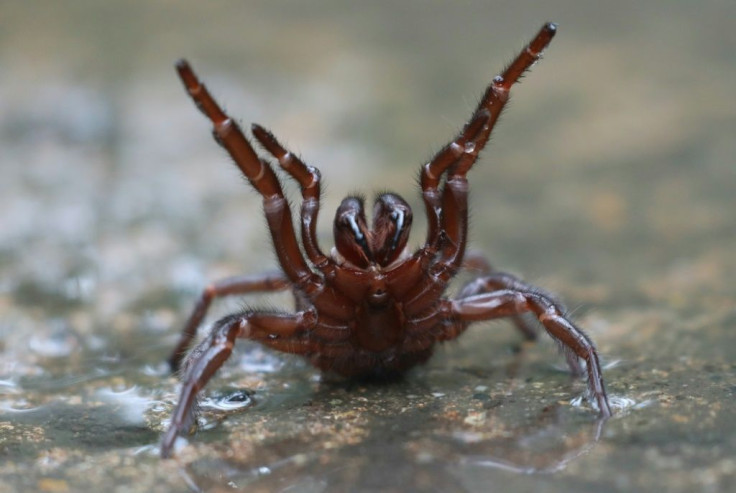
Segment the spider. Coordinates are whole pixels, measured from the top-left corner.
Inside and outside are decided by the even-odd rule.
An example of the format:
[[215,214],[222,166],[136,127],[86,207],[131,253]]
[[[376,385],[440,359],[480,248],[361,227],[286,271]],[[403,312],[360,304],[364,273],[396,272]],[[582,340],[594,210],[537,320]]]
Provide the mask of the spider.
[[[470,119],[456,137],[420,169],[420,187],[428,222],[425,244],[411,253],[407,247],[413,212],[405,200],[393,193],[380,193],[374,200],[371,225],[366,218],[364,199],[356,195],[345,198],[336,211],[333,228],[335,247],[329,256],[322,252],[315,233],[320,203],[320,172],[286,149],[266,128],[253,123],[252,136],[301,187],[301,246],[295,233],[290,207],[274,169],[267,159],[259,157],[237,123],[221,109],[184,59],[175,66],[190,97],[213,124],[214,139],[227,150],[237,166],[260,195],[281,273],[227,278],[206,287],[182,331],[180,339],[169,360],[172,370],[180,372],[182,384],[179,399],[161,443],[161,457],[170,457],[177,436],[186,432],[195,421],[198,394],[230,355],[236,339],[250,339],[275,350],[301,355],[321,370],[352,378],[392,378],[429,359],[436,343],[458,338],[472,322],[511,316],[526,338],[535,339],[535,333],[520,316],[533,313],[549,335],[563,348],[572,372],[577,375],[587,374],[588,392],[604,419],[611,415],[596,348],[590,338],[567,317],[564,307],[549,294],[509,274],[493,271],[481,256],[466,254],[468,219],[468,183],[466,175],[484,147],[514,85],[538,59],[555,34],[558,26],[548,22],[506,69],[492,80]],[[229,295],[290,289],[296,297],[295,313],[248,310],[226,316],[214,323],[208,335],[187,354],[197,330],[213,299]],[[443,297],[446,287],[461,268],[480,268],[481,275],[464,286],[455,298]]]

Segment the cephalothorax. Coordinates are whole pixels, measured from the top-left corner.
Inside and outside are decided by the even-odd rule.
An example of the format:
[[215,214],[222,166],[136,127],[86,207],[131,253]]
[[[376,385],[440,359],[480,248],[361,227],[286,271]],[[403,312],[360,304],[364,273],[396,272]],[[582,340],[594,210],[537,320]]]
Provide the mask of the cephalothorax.
[[[556,32],[556,25],[548,22],[502,74],[494,78],[462,132],[421,168],[420,185],[429,225],[424,245],[413,252],[405,251],[413,216],[409,205],[397,194],[385,193],[375,198],[371,226],[367,221],[362,197],[347,197],[338,208],[334,221],[335,254],[325,255],[317,242],[316,226],[320,197],[320,173],[283,147],[269,131],[253,124],[252,135],[301,188],[301,247],[294,230],[291,212],[271,163],[259,157],[237,124],[219,107],[185,60],[177,64],[178,73],[193,100],[214,125],[214,135],[262,198],[268,226],[282,273],[249,277],[234,277],[214,283],[204,290],[169,361],[173,369],[181,371],[182,387],[179,399],[161,445],[161,456],[170,457],[176,436],[188,430],[196,413],[196,396],[230,355],[236,339],[246,338],[281,351],[302,355],[319,369],[351,377],[391,377],[429,359],[436,343],[457,338],[471,322],[511,316],[528,339],[535,334],[518,316],[530,312],[565,351],[570,369],[576,374],[587,373],[589,392],[603,418],[611,415],[595,345],[566,315],[564,309],[552,296],[508,274],[493,271],[481,257],[465,256],[468,221],[468,183],[466,176],[487,141],[514,84],[539,57]],[[208,336],[191,351],[187,352],[211,301],[219,296],[291,289],[297,299],[295,313],[251,310],[229,315],[216,322]],[[470,263],[482,269],[481,275],[463,287],[455,298],[442,297],[447,286],[460,269]]]

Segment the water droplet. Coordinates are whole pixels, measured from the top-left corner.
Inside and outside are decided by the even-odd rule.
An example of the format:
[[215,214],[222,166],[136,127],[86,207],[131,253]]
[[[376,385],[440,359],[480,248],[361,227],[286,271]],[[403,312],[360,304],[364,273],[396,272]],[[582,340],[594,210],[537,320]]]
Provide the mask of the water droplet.
[[148,444],[150,445],[145,445],[135,449],[132,451],[132,455],[136,456],[138,455],[145,454],[151,456],[158,456],[160,452],[159,451],[158,445],[154,444]]
[[54,358],[59,358],[68,357],[78,346],[77,341],[70,333],[65,330],[55,330],[52,334],[44,336],[42,335],[35,335],[31,337],[28,344],[30,349],[37,354],[45,357]]
[[[634,399],[627,397],[616,395],[609,395],[608,400],[611,407],[615,410],[622,411],[628,409],[637,409],[644,406],[642,405],[648,405],[648,401],[637,403]],[[585,399],[583,395],[581,395],[574,398],[570,401],[570,405],[578,408],[583,407]],[[599,409],[597,403],[587,400],[590,406],[597,410]]]
[[570,405],[574,407],[582,407],[582,404],[584,399],[585,398],[581,395],[574,398],[570,401]]
[[637,402],[633,399],[628,397],[613,395],[609,397],[609,403],[612,408],[619,410],[625,410],[631,408],[637,408]]
[[90,300],[95,291],[96,285],[96,278],[90,275],[85,276],[78,276],[69,278],[64,281],[62,285],[62,290],[68,299],[87,301],[85,300]]
[[222,396],[204,399],[201,405],[205,407],[222,411],[230,411],[244,408],[253,404],[252,391],[245,389],[239,389]]
[[457,441],[463,444],[469,444],[478,443],[483,440],[483,434],[478,432],[470,431],[458,431],[452,433],[452,437]]
[[160,362],[159,364],[155,365],[147,364],[143,366],[140,370],[142,374],[147,376],[162,377],[166,377],[170,374],[170,370],[168,364],[164,362]]
[[101,388],[94,394],[102,401],[111,406],[119,418],[126,423],[136,425],[141,425],[145,423],[144,414],[148,409],[160,404],[160,401],[154,400],[141,394],[139,390],[135,385],[129,388],[121,390],[117,390],[110,387]]
[[0,394],[16,394],[21,391],[18,386],[14,381],[10,380],[0,380]]
[[[187,439],[181,436],[177,436],[174,442],[172,449],[172,454],[175,456],[179,454],[183,448],[187,446],[189,442]],[[155,454],[156,456],[160,455],[160,447],[157,446],[155,449]]]
[[10,400],[0,401],[0,411],[8,413],[32,413],[37,412],[42,410],[47,406],[36,406],[34,407],[30,406],[29,402],[24,399],[13,401]]

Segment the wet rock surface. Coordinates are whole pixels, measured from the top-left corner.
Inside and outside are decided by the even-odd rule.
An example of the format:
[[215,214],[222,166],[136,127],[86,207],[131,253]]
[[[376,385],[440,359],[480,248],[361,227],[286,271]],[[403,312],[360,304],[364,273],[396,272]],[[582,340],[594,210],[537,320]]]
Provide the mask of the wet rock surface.
[[[0,204],[0,491],[421,491],[734,491],[736,472],[736,214],[736,105],[731,93],[736,80],[731,6],[622,3],[581,8],[577,2],[552,2],[535,12],[478,5],[394,9],[380,2],[348,11],[329,3],[284,9],[266,5],[243,8],[186,3],[164,8],[141,3],[117,7],[76,0],[61,6],[5,5],[0,60]],[[488,149],[471,173],[472,248],[486,252],[494,264],[559,294],[599,347],[615,417],[601,424],[549,339],[525,344],[510,323],[478,324],[458,341],[441,346],[430,363],[389,386],[327,380],[297,358],[271,353],[245,341],[207,389],[198,433],[178,442],[176,460],[160,461],[156,445],[176,400],[177,382],[163,364],[184,319],[205,282],[232,274],[275,268],[259,200],[212,141],[207,127],[174,76],[173,61],[186,54],[230,112],[245,122],[260,121],[322,171],[327,185],[320,228],[323,244],[331,245],[329,218],[345,193],[392,188],[422,211],[415,184],[416,169],[463,123],[486,83],[547,18],[560,22],[560,33],[544,59],[517,89]],[[246,306],[292,307],[289,295],[218,301],[208,320]],[[421,241],[424,223],[418,219],[411,242]]]

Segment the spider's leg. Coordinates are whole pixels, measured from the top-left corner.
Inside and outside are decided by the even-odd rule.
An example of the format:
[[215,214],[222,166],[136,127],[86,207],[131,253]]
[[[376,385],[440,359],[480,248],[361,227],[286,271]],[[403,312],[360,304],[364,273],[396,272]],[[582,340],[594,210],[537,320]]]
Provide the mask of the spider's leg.
[[181,59],[176,66],[179,75],[189,94],[202,112],[210,119],[214,127],[213,134],[218,143],[225,148],[251,184],[262,196],[264,209],[275,250],[281,266],[289,280],[307,293],[320,289],[321,282],[316,274],[312,272],[302,254],[297,241],[292,222],[289,204],[285,198],[278,178],[271,167],[266,161],[259,159],[251,145],[235,121],[226,114],[211,96],[205,86],[200,82],[188,63]]
[[[311,302],[322,312],[334,315],[352,316],[352,310],[350,302],[346,297],[340,286],[355,284],[355,276],[351,276],[347,269],[339,269],[335,261],[329,256],[324,255],[318,243],[316,229],[320,203],[320,187],[321,177],[318,169],[307,165],[297,156],[283,147],[271,132],[257,124],[253,124],[252,129],[254,136],[265,149],[276,158],[283,169],[287,172],[299,183],[303,199],[301,209],[301,235],[305,253],[316,269],[320,271],[324,277],[325,284],[320,291],[310,298]],[[343,308],[348,308],[347,314]]]
[[[462,269],[474,272],[477,277],[464,285],[457,294],[456,298],[462,298],[495,290],[504,288],[505,286],[493,284],[497,276],[494,272],[494,270],[484,254],[476,251],[470,251],[465,254],[462,265]],[[537,336],[535,328],[526,321],[523,316],[518,315],[512,317],[512,321],[517,328],[527,340],[535,340]]]
[[525,284],[507,278],[506,283],[512,287],[464,298],[446,301],[442,306],[448,318],[458,323],[463,323],[507,317],[530,312],[534,314],[552,338],[586,362],[589,392],[597,403],[601,417],[606,418],[612,416],[605,389],[597,351],[593,343],[584,332],[565,316],[563,307],[545,293],[535,289],[531,289]]
[[[173,413],[170,424],[163,436],[160,451],[162,458],[170,457],[176,437],[188,431],[194,421],[197,411],[197,396],[214,374],[230,356],[236,338],[259,339],[265,334],[286,338],[292,337],[299,332],[307,330],[314,326],[316,319],[313,312],[300,312],[293,315],[252,312],[227,316],[217,322],[207,338],[194,348],[185,361],[183,367],[182,385],[178,401]],[[292,352],[298,352],[296,346]]]
[[171,370],[175,372],[179,370],[182,360],[190,346],[200,324],[213,300],[220,297],[231,295],[239,295],[257,292],[268,292],[282,290],[288,288],[290,284],[281,272],[271,274],[263,274],[252,276],[239,276],[223,279],[212,283],[204,288],[197,303],[184,326],[178,341],[168,360]]
[[462,269],[476,273],[480,275],[492,273],[494,269],[483,252],[472,250],[471,251],[467,251],[462,264]]
[[[457,294],[456,299],[460,299],[504,288],[504,286],[495,285],[496,276],[492,274],[490,275],[482,275],[466,283]],[[511,317],[514,324],[527,341],[536,340],[537,334],[533,327],[525,321],[521,315],[515,315]]]
[[[462,264],[467,242],[468,215],[467,206],[468,183],[466,175],[489,139],[492,130],[509,96],[510,89],[520,76],[535,63],[556,32],[556,24],[547,23],[501,75],[494,78],[460,136],[472,135],[461,153],[456,142],[449,144],[422,170],[421,180],[429,227],[427,244],[419,253],[432,252],[434,245],[429,241],[436,239],[441,251],[424,282],[416,284],[407,296],[408,314],[415,315],[427,308],[444,290],[447,282],[455,275]],[[438,194],[438,187],[444,171],[447,175],[442,192]],[[475,128],[483,121],[480,129]]]
[[[549,45],[557,30],[556,24],[549,22],[544,25],[533,39],[506,68],[503,73],[495,77],[487,88],[476,109],[474,115],[482,111],[488,111],[490,118],[488,125],[483,130],[477,141],[478,153],[486,145],[495,124],[509,98],[510,89],[521,77],[524,73],[534,65],[536,61],[540,59],[545,48]],[[465,156],[454,168],[454,173],[464,175],[474,163],[478,154]]]
[[[427,267],[428,274],[408,291],[406,298],[405,310],[408,316],[413,317],[430,307],[443,293],[448,283],[456,274],[462,265],[467,242],[468,218],[467,206],[468,184],[466,176],[453,174],[453,170],[468,154],[477,155],[477,146],[463,153],[450,170],[442,191],[440,225],[438,237],[439,255],[433,256],[432,264]],[[434,252],[437,250],[431,245],[427,245],[417,253]],[[433,216],[428,213],[430,222]]]
[[439,151],[429,162],[422,166],[420,173],[420,184],[428,222],[428,228],[425,248],[436,248],[440,236],[442,211],[441,206],[441,195],[438,189],[443,175],[449,168],[456,164],[461,157],[468,151],[473,151],[476,147],[476,141],[483,133],[490,120],[490,116],[486,110],[480,110],[474,114],[471,120],[454,140]]
[[[512,290],[536,293],[552,301],[562,313],[566,313],[565,306],[550,293],[530,284],[524,282],[515,276],[502,272],[492,272],[470,281],[460,290],[456,298],[461,299],[494,291],[507,289]],[[538,337],[535,328],[518,313],[510,316],[514,324],[527,340],[534,340]],[[573,375],[580,376],[584,374],[584,370],[580,363],[578,356],[568,346],[561,346],[569,367]]]
[[[441,226],[447,237],[439,263],[453,272],[461,265],[467,238],[467,198],[468,184],[466,175],[476,160],[479,153],[488,141],[492,130],[503,108],[508,100],[511,87],[519,80],[520,76],[539,59],[543,50],[549,43],[556,32],[556,24],[546,23],[537,35],[506,69],[503,74],[495,77],[487,89],[476,110],[476,114],[487,111],[490,116],[488,124],[484,127],[475,140],[475,145],[471,152],[465,152],[449,170],[442,195],[442,213]],[[471,117],[468,127],[472,125],[474,121]]]
[[392,272],[393,284],[401,287],[400,291],[405,292],[409,310],[406,315],[416,315],[433,303],[442,292],[454,273],[435,271],[428,278],[424,273],[435,259],[438,249],[448,238],[442,228],[442,198],[438,188],[443,175],[448,169],[456,165],[466,153],[474,153],[476,148],[475,142],[489,121],[489,114],[485,111],[480,111],[465,127],[455,140],[438,152],[431,161],[422,166],[420,174],[420,182],[428,223],[427,237],[424,246],[416,251],[413,256]]
[[252,124],[252,131],[254,136],[268,152],[276,158],[283,169],[287,172],[299,183],[303,199],[301,209],[301,233],[303,245],[308,258],[320,271],[324,272],[330,267],[334,268],[334,263],[331,258],[323,254],[318,244],[316,230],[317,221],[320,205],[320,184],[321,178],[319,170],[314,167],[306,165],[298,156],[284,148],[278,141],[273,134],[258,124]]

